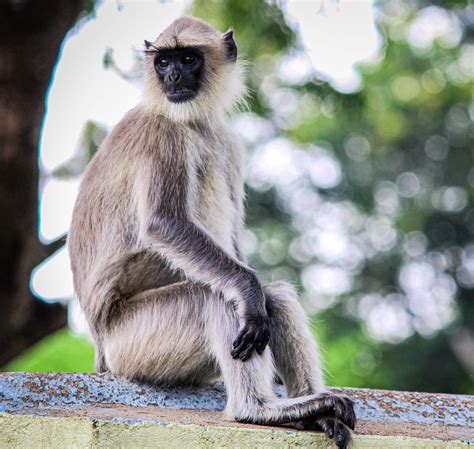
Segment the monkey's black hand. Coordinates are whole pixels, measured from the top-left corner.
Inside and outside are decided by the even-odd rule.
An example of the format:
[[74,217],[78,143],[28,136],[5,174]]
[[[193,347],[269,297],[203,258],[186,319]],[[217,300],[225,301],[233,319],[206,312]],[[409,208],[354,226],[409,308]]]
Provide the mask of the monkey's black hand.
[[270,328],[268,316],[265,312],[251,318],[247,318],[243,327],[236,338],[233,343],[233,349],[231,352],[231,356],[235,359],[239,359],[246,362],[251,356],[254,350],[259,354],[262,354],[269,341],[270,333]]

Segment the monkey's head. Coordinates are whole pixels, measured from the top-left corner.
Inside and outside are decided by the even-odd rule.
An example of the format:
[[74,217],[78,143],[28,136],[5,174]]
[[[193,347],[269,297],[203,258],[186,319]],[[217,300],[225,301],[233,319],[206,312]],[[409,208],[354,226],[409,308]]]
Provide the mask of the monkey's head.
[[184,121],[212,116],[214,112],[221,113],[230,108],[237,102],[242,100],[245,90],[242,79],[242,67],[237,58],[237,49],[232,30],[222,34],[206,23],[192,17],[185,16],[176,20],[158,36],[154,42],[145,41],[145,89],[143,101],[147,107],[175,120]]

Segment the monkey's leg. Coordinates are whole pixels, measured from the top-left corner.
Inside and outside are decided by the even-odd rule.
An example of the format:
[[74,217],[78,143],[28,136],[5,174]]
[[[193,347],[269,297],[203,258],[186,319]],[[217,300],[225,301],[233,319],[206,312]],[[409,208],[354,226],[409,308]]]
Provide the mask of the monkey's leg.
[[123,298],[119,307],[121,314],[102,337],[106,363],[112,373],[131,380],[163,385],[201,385],[217,378],[220,373],[208,346],[204,330],[203,304],[205,297],[201,288],[189,282],[181,282],[141,292],[129,298]]
[[106,364],[102,346],[100,344],[96,344],[95,351],[94,364],[96,372],[101,373],[107,372],[108,368]]
[[[334,396],[319,394],[289,399],[278,399],[273,389],[273,378],[275,374],[270,350],[266,349],[262,355],[255,354],[246,362],[231,357],[232,344],[239,330],[240,319],[233,306],[204,286],[186,281],[168,286],[143,292],[127,300],[121,305],[122,316],[103,337],[105,356],[111,372],[133,380],[162,384],[201,384],[213,379],[217,373],[215,359],[223,373],[228,396],[227,412],[234,418],[240,421],[264,424],[279,424],[293,422],[302,422],[306,419],[315,424],[324,416],[344,416],[350,413],[345,402]],[[346,447],[350,437],[350,430],[343,425],[342,429],[337,428],[333,435],[340,447]]]
[[[326,393],[307,394],[303,396],[287,399],[277,398],[273,388],[273,381],[275,373],[271,353],[267,348],[262,355],[255,354],[247,361],[243,362],[237,359],[233,359],[230,354],[235,336],[239,329],[239,318],[231,305],[221,300],[208,301],[209,329],[209,342],[216,356],[223,374],[228,396],[228,403],[225,411],[239,421],[263,424],[281,424],[293,422],[303,425],[307,428],[322,428],[329,417],[338,424],[330,427],[329,423],[324,429],[326,433],[335,439],[339,447],[346,447],[350,439],[350,431],[349,427],[353,427],[355,418],[353,412],[352,403],[344,398]],[[310,360],[304,364],[300,362],[299,367],[307,371],[315,387],[321,388],[321,377],[318,373],[319,367],[315,369],[309,369]],[[301,378],[306,379],[307,375],[303,374]],[[301,349],[302,354],[306,352]]]
[[285,386],[288,398],[324,392],[324,387],[323,377],[318,347],[308,324],[308,319],[298,300],[297,294],[293,286],[284,282],[274,282],[263,287],[266,300],[266,305],[271,324],[270,346],[273,354],[277,371]]
[[89,328],[95,343],[95,368],[97,372],[109,371],[104,355],[104,350],[101,337],[109,322],[121,315],[121,307],[126,299],[133,296],[139,292],[176,283],[182,279],[179,275],[168,268],[167,264],[157,255],[145,250],[124,253],[97,272],[96,280],[91,282],[92,287],[89,294],[92,298],[101,298],[101,300],[90,300],[82,305],[88,319]]
[[[269,344],[274,356],[277,371],[284,383],[288,397],[295,397],[324,392],[324,386],[320,358],[316,342],[309,326],[307,317],[298,299],[297,294],[293,286],[284,282],[275,282],[264,287],[267,309],[271,324],[272,331]],[[342,422],[334,416],[322,416],[315,419],[306,419],[299,422],[296,426],[303,429],[314,429],[323,430],[331,439],[336,435],[341,435],[343,441],[350,433],[345,425],[354,428],[355,420],[352,401],[347,398],[339,398],[347,403],[347,407],[350,411]]]

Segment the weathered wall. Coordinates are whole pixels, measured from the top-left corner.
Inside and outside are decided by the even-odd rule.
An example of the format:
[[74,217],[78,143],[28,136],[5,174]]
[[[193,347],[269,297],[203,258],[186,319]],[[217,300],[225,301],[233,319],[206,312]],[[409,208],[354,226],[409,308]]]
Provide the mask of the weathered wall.
[[[225,420],[220,411],[225,403],[225,393],[221,384],[204,389],[182,388],[157,389],[134,384],[106,375],[67,373],[0,373],[0,448],[151,448],[164,447],[168,449],[201,447],[210,448],[271,448],[294,447],[323,448],[332,447],[332,442],[320,433],[296,431],[290,428],[245,425]],[[353,448],[461,448],[474,446],[474,397],[357,389],[334,389],[356,400],[356,411],[359,421],[356,428]]]

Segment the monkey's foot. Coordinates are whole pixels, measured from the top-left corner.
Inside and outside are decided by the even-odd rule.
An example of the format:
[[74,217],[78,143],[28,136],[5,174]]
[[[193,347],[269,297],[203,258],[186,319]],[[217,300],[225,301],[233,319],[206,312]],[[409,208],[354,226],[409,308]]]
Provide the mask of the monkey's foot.
[[351,429],[339,419],[331,416],[319,416],[321,417],[306,418],[295,423],[295,428],[302,430],[314,430],[323,431],[328,438],[334,439],[335,442],[338,448],[343,449],[347,449],[351,441]]
[[339,448],[347,448],[351,440],[351,429],[355,428],[356,418],[352,400],[346,397],[327,393],[320,393],[315,395],[279,400],[272,404],[268,404],[254,413],[250,412],[244,417],[236,415],[235,419],[240,422],[264,425],[290,425],[302,430],[323,430],[327,436],[334,439]]
[[334,417],[338,419],[348,427],[353,430],[355,428],[356,420],[356,416],[354,410],[354,402],[346,396],[335,395],[324,393],[322,396],[322,401],[321,412],[316,412],[314,416],[317,417],[323,416]]
[[[322,431],[330,438],[334,439],[338,448],[345,449],[349,446],[351,439],[351,429],[355,429],[356,419],[354,408],[354,404],[352,400],[344,396],[323,394],[321,411],[316,412],[314,416],[302,419],[295,423],[296,428],[302,430],[317,430]],[[325,409],[323,413],[320,412]]]

